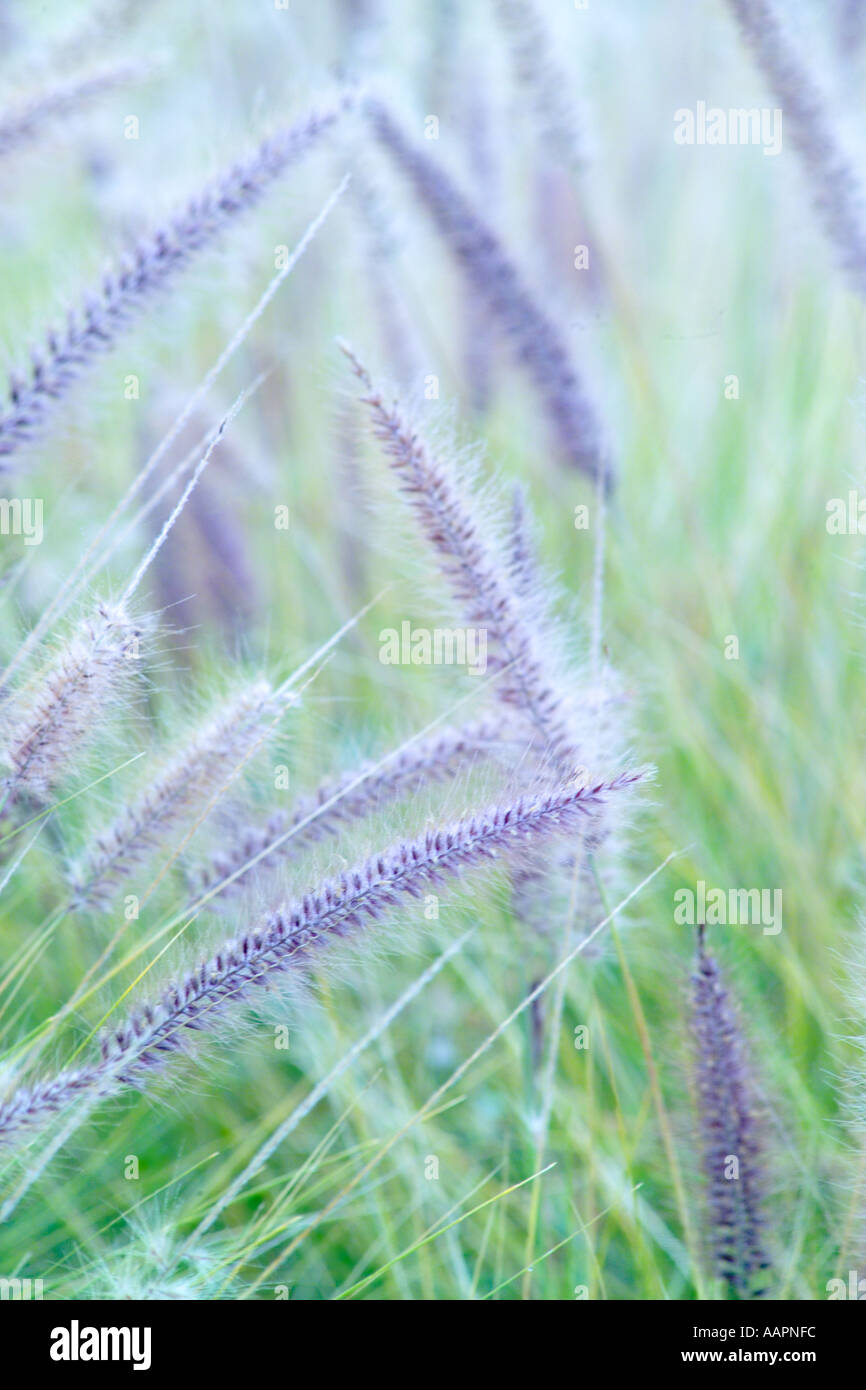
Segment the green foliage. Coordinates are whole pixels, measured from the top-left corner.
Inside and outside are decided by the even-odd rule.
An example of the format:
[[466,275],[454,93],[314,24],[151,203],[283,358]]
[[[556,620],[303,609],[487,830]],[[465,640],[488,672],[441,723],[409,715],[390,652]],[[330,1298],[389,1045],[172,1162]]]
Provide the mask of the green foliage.
[[[720,928],[715,948],[742,1013],[773,1142],[768,1167],[774,1297],[820,1300],[831,1277],[856,1266],[858,1139],[840,1108],[838,1080],[850,1059],[843,961],[858,911],[865,801],[860,722],[866,691],[858,605],[860,536],[827,534],[827,501],[845,496],[861,474],[864,317],[814,226],[794,150],[678,148],[670,134],[684,79],[671,50],[689,54],[688,88],[736,105],[760,88],[723,12],[627,4],[616,17],[541,5],[588,120],[594,157],[547,241],[540,239],[542,151],[510,76],[505,38],[483,0],[456,8],[444,72],[435,69],[434,2],[395,6],[368,37],[385,77],[400,82],[420,140],[428,109],[440,115],[439,152],[471,188],[471,132],[463,105],[479,47],[489,54],[485,96],[502,189],[494,220],[521,261],[557,285],[555,300],[619,434],[619,486],[607,505],[604,648],[624,679],[636,758],[659,767],[650,797],[635,811],[619,896],[675,857],[540,997],[547,1047],[557,986],[566,983],[551,1085],[533,1061],[533,1008],[522,1011],[461,1075],[452,1077],[573,945],[563,921],[529,944],[500,877],[443,894],[438,920],[408,955],[395,951],[319,980],[309,999],[278,1002],[226,1049],[213,1038],[169,1088],[104,1104],[35,1181],[0,1228],[0,1275],[42,1277],[47,1297],[106,1297],[136,1274],[159,1297],[676,1299],[719,1295],[700,1258],[702,1191],[691,1101],[686,999],[693,933],[673,920],[674,891],[696,884],[782,889],[784,929]],[[62,806],[5,882],[0,900],[0,1039],[4,1067],[37,1042],[43,1066],[64,1065],[164,948],[196,957],[214,925],[185,917],[183,877],[170,874],[135,921],[78,913],[61,918],[67,858],[123,793],[126,759],[184,723],[190,687],[213,693],[241,665],[281,680],[370,598],[380,596],[323,670],[249,779],[254,797],[269,806],[426,726],[468,690],[451,673],[381,666],[376,637],[397,615],[434,623],[450,611],[358,418],[350,427],[360,488],[341,419],[347,385],[336,333],[396,373],[381,333],[381,269],[350,191],[227,372],[197,423],[207,430],[263,367],[273,370],[233,425],[212,483],[227,482],[260,599],[244,630],[227,633],[210,610],[168,610],[131,738],[113,709]],[[132,231],[155,220],[274,123],[296,114],[329,71],[347,47],[343,4],[270,9],[233,3],[148,9],[122,53],[168,55],[138,90],[111,95],[2,167],[5,254],[0,329],[13,356]],[[5,490],[45,498],[45,542],[28,551],[17,537],[1,537],[0,648],[6,661],[91,541],[135,472],[274,273],[274,247],[294,245],[354,157],[350,137],[311,158],[102,365],[76,408]],[[591,482],[556,465],[533,394],[497,344],[490,414],[472,421],[465,406],[463,292],[453,263],[385,165],[369,158],[394,213],[398,250],[387,267],[444,402],[456,401],[461,438],[486,438],[489,474],[528,482],[546,563],[563,576],[563,608],[578,650],[587,645],[598,512]],[[203,1235],[196,1229],[260,1146],[436,956],[470,927],[468,943],[345,1071]],[[324,845],[296,881],[306,881],[430,814],[463,812],[464,784],[379,818],[374,836]],[[594,300],[569,259],[588,207],[606,275]],[[138,527],[99,578],[99,592],[119,592],[154,533]],[[38,1142],[24,1161],[0,1157],[0,1196],[9,1196],[42,1156]],[[3,842],[4,879],[37,823]],[[273,791],[273,764],[290,765],[290,791]],[[122,138],[128,111],[141,115],[138,142]],[[140,376],[140,399],[123,399],[127,374]],[[289,531],[274,528],[276,506],[290,506]],[[578,504],[590,507],[589,530],[573,527]],[[421,400],[419,418],[433,424],[441,407]],[[548,1103],[549,1135],[539,1144],[538,1114]],[[60,1013],[87,977],[72,1017]],[[154,574],[143,603],[160,605]],[[223,926],[244,927],[234,903]]]

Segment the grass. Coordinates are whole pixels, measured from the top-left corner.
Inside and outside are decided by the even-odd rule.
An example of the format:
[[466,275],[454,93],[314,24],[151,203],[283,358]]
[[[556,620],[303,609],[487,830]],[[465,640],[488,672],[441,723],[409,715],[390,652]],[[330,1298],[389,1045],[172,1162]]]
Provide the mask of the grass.
[[[0,1275],[43,1277],[47,1297],[99,1296],[128,1287],[197,1298],[692,1299],[721,1293],[700,1262],[701,1190],[693,1132],[685,1006],[694,940],[673,918],[674,890],[695,884],[781,887],[785,925],[777,937],[748,926],[719,931],[718,958],[742,1010],[773,1140],[768,1168],[777,1296],[817,1300],[858,1261],[858,1139],[840,1106],[840,1081],[862,1022],[845,999],[846,961],[860,909],[866,782],[861,771],[864,674],[859,536],[828,535],[825,506],[862,478],[864,314],[819,235],[794,150],[680,148],[671,140],[672,111],[699,98],[737,106],[769,102],[722,4],[700,14],[684,2],[650,17],[636,0],[615,17],[542,5],[588,119],[592,155],[581,190],[613,278],[609,298],[591,300],[566,256],[579,236],[567,215],[555,228],[564,261],[545,264],[532,188],[539,155],[529,115],[516,110],[503,40],[482,0],[461,10],[439,107],[431,51],[435,5],[394,10],[377,41],[383,69],[417,119],[440,112],[439,153],[468,178],[461,101],[474,41],[490,44],[490,96],[504,187],[496,224],[523,260],[558,281],[558,307],[618,439],[619,484],[607,504],[604,646],[627,688],[635,761],[656,763],[658,779],[634,819],[610,909],[676,854],[545,991],[547,1005],[564,982],[546,1141],[539,1143],[540,1081],[531,1064],[532,1008],[504,1022],[567,950],[562,921],[544,941],[526,942],[500,879],[445,894],[433,931],[415,939],[416,913],[396,916],[414,942],[325,976],[309,999],[276,1004],[227,1050],[213,1046],[164,1093],[114,1102],[75,1134],[0,1227]],[[380,455],[364,442],[360,492],[338,487],[338,408],[350,388],[334,338],[386,362],[357,212],[345,198],[263,317],[208,405],[207,428],[263,368],[275,368],[228,432],[242,480],[237,521],[263,597],[254,622],[230,639],[207,613],[192,630],[182,604],[155,660],[140,727],[172,733],[191,685],[215,693],[227,669],[263,667],[279,681],[369,599],[389,587],[324,667],[257,774],[256,795],[273,799],[273,767],[289,766],[290,795],[425,726],[468,689],[445,672],[380,666],[376,635],[405,617],[432,624],[447,614],[404,511],[392,504]],[[0,213],[7,252],[0,302],[0,339],[16,358],[24,337],[85,283],[141,216],[163,213],[269,124],[302,112],[344,45],[336,3],[303,15],[236,5],[175,11],[155,4],[127,45],[133,58],[156,40],[167,62],[135,95],[110,96],[0,171],[15,196]],[[100,367],[78,406],[5,490],[45,498],[45,542],[28,553],[16,537],[2,537],[3,574],[26,562],[0,593],[0,641],[7,660],[164,429],[274,273],[274,247],[294,244],[343,174],[338,145],[313,156]],[[490,416],[472,422],[462,398],[463,312],[459,273],[386,164],[372,162],[394,212],[399,251],[390,267],[442,400],[418,406],[427,424],[453,403],[463,438],[485,437],[491,472],[527,482],[547,564],[562,575],[563,612],[578,651],[588,642],[595,529],[575,530],[574,506],[596,504],[591,482],[556,465],[536,399],[499,344]],[[62,850],[48,826],[0,895],[0,1039],[6,1056],[64,1005],[117,930],[122,943],[46,1046],[45,1063],[63,1063],[163,947],[195,954],[209,928],[176,916],[183,894],[165,886],[137,923],[57,918]],[[464,944],[333,1082],[204,1234],[198,1227],[264,1143],[443,950],[469,932]],[[132,748],[111,730],[62,811],[64,833],[74,844],[124,790]],[[470,791],[462,781],[413,804],[413,817],[461,813]],[[120,590],[148,542],[140,533],[119,550],[104,580]],[[329,842],[311,862],[330,871],[350,850]],[[796,19],[831,54],[814,6]],[[121,138],[130,99],[142,118],[139,142]],[[658,61],[635,66],[630,25]],[[288,86],[284,73],[311,72],[309,93]],[[290,506],[290,531],[273,528],[275,505]],[[127,373],[140,377],[140,400],[123,399]],[[3,1196],[21,1176],[1,1162]],[[397,832],[400,812],[386,811],[381,832]],[[729,374],[739,377],[739,399],[724,397]]]

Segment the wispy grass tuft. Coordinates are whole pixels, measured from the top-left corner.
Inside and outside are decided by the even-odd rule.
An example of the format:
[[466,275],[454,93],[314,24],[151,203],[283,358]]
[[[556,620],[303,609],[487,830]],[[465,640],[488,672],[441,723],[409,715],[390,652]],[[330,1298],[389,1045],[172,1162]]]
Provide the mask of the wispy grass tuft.
[[54,86],[0,113],[0,160],[42,136],[53,123],[75,114],[102,96],[125,88],[137,79],[141,79],[147,70],[130,64],[118,64]]
[[551,661],[540,649],[536,628],[523,611],[510,584],[506,568],[496,548],[490,544],[472,506],[472,502],[450,462],[434,455],[403,413],[398,401],[388,405],[382,393],[348,345],[341,345],[365,391],[363,401],[369,410],[375,436],[381,441],[386,456],[469,626],[485,631],[488,645],[487,670],[495,674],[494,695],[526,719],[545,756],[562,769],[572,769],[580,758],[569,728],[566,699],[549,680]]
[[233,825],[230,845],[216,853],[197,879],[197,888],[222,899],[239,891],[253,877],[303,853],[309,846],[375,812],[393,800],[472,769],[480,758],[499,755],[508,744],[501,724],[490,720],[473,722],[455,729],[445,729],[410,744],[392,756],[362,765],[320,784],[315,791],[299,798],[291,812],[279,810],[271,814],[264,823]]
[[190,972],[170,983],[157,999],[138,1008],[103,1039],[101,1060],[21,1089],[0,1106],[0,1145],[14,1142],[25,1132],[86,1094],[100,1098],[132,1087],[140,1089],[197,1035],[219,1031],[225,1012],[249,1001],[252,995],[288,972],[309,973],[320,951],[386,917],[395,906],[475,867],[520,849],[526,842],[553,835],[566,835],[614,795],[644,776],[635,771],[590,788],[567,786],[552,791],[498,804],[449,825],[431,828],[414,841],[405,839],[314,888],[302,898],[266,915],[257,927],[224,943]]
[[567,464],[611,484],[614,476],[609,445],[596,409],[573,362],[563,334],[525,282],[497,236],[447,172],[427,152],[411,142],[385,103],[368,97],[363,106],[376,137],[410,183],[466,275],[472,290],[486,305],[533,382],[550,421],[561,456]]
[[209,809],[208,804],[216,791],[228,785],[244,760],[268,732],[268,723],[280,713],[280,699],[267,681],[258,680],[236,692],[185,738],[151,781],[122,811],[115,821],[97,836],[75,872],[75,905],[94,904],[109,907],[118,884],[170,843],[172,837]]
[[196,256],[216,242],[236,218],[254,208],[274,181],[312,149],[339,118],[349,98],[343,102],[311,112],[294,125],[267,137],[250,157],[236,164],[207,186],[167,223],[140,238],[115,266],[106,273],[98,287],[84,298],[82,309],[70,311],[64,329],[47,333],[44,345],[32,351],[29,368],[10,375],[8,402],[0,412],[0,459],[8,457],[44,433],[58,406],[98,356],[114,348],[119,338],[144,311],[156,294],[166,289]]
[[39,800],[45,799],[74,764],[83,747],[134,673],[141,654],[142,625],[133,620],[125,607],[101,601],[61,645],[50,665],[14,694],[3,709],[2,760],[9,770],[5,782],[8,800],[25,793]]
[[789,131],[800,155],[821,223],[852,286],[862,296],[866,296],[866,202],[861,175],[844,149],[827,98],[805,58],[796,49],[772,0],[727,0],[742,33],[783,111],[784,128]]

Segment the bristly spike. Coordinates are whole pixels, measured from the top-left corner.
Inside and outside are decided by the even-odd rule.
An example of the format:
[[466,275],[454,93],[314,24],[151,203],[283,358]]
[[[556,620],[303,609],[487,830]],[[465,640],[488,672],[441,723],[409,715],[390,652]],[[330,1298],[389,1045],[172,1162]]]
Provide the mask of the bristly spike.
[[56,401],[61,398],[98,355],[110,349],[157,292],[163,291],[202,249],[216,243],[235,217],[257,205],[273,182],[312,148],[339,118],[352,99],[347,96],[330,107],[311,112],[299,122],[265,139],[251,156],[212,183],[165,226],[145,235],[135,246],[130,257],[122,257],[115,271],[102,277],[99,291],[84,296],[86,311],[81,321],[70,315],[61,333],[49,334],[46,360],[34,359],[26,388],[16,385],[5,409],[0,409],[0,462],[45,432]]
[[730,1298],[747,1299],[763,1296],[770,1265],[765,1249],[765,1217],[764,1212],[765,1152],[751,1077],[746,1058],[746,1043],[716,960],[706,949],[704,924],[698,926],[696,962],[692,978],[691,1023],[693,1029],[699,1136],[703,1156],[707,1211],[707,1244],[716,1272],[724,1282]]
[[111,906],[114,889],[176,834],[208,810],[209,804],[228,784],[267,729],[268,721],[278,717],[282,702],[266,680],[257,680],[240,689],[220,704],[202,726],[189,735],[151,781],[133,798],[111,825],[98,836],[76,873],[75,905]]
[[0,160],[37,138],[53,121],[70,116],[101,96],[123,88],[148,74],[144,65],[120,63],[87,76],[49,87],[34,97],[0,114]]
[[866,297],[866,199],[861,178],[847,151],[843,149],[828,103],[808,63],[791,40],[773,0],[727,0],[742,33],[780,106],[779,141],[782,117],[800,156],[812,191],[815,208],[842,267],[859,296]]
[[395,472],[468,624],[487,635],[487,671],[496,672],[495,696],[526,718],[546,757],[553,761],[563,776],[580,763],[564,699],[549,679],[550,662],[540,649],[535,625],[528,621],[495,549],[488,544],[485,532],[452,468],[441,458],[434,456],[403,414],[397,401],[389,406],[367,370],[347,344],[340,344],[363,388],[362,400],[369,410],[374,434],[381,442],[388,462]]
[[226,942],[179,981],[167,985],[159,999],[139,1008],[115,1030],[101,1057],[88,1068],[65,1072],[17,1091],[0,1105],[0,1145],[13,1143],[22,1133],[52,1116],[85,1093],[99,1100],[124,1086],[141,1087],[156,1065],[155,1051],[169,1058],[183,1048],[187,1032],[215,1029],[227,1008],[244,1003],[256,984],[278,980],[286,971],[309,972],[309,956],[341,938],[363,916],[380,922],[397,902],[440,878],[458,879],[467,868],[483,863],[490,851],[520,851],[523,836],[539,840],[570,832],[585,812],[598,810],[608,797],[638,782],[645,774],[639,771],[623,774],[593,791],[568,784],[552,791],[521,797],[516,802],[495,805],[439,830],[429,830],[414,841],[401,841],[288,906],[268,913],[255,931]]
[[531,292],[496,235],[442,167],[426,152],[410,142],[385,103],[368,97],[363,107],[375,136],[413,186],[476,293],[512,345],[518,362],[526,369],[535,386],[549,418],[561,454],[566,464],[613,485],[613,470],[608,443],[597,414],[557,325]]
[[46,798],[68,770],[104,715],[105,707],[138,670],[142,629],[130,616],[125,606],[99,601],[90,615],[79,623],[46,670],[15,694],[3,713],[2,760],[9,770],[5,783],[10,799],[25,792],[39,800]]
[[353,822],[393,800],[424,785],[454,777],[481,758],[500,753],[508,738],[501,721],[477,721],[455,729],[440,730],[410,744],[394,756],[358,767],[324,782],[313,792],[300,798],[291,811],[278,811],[259,824],[234,828],[230,847],[218,851],[196,881],[197,888],[211,896],[223,898],[238,892],[251,879],[298,855],[328,834],[335,834],[339,826]]

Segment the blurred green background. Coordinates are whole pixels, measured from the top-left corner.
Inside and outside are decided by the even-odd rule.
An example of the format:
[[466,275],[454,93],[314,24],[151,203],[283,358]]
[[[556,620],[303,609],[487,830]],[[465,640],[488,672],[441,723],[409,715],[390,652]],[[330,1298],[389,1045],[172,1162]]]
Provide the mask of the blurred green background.
[[[219,1047],[214,1040],[159,1093],[106,1105],[41,1176],[0,1231],[0,1274],[43,1277],[46,1296],[473,1298],[692,1298],[720,1292],[700,1266],[701,1190],[690,1098],[687,994],[694,942],[673,920],[673,892],[696,883],[782,889],[784,930],[727,929],[717,953],[743,1013],[770,1140],[767,1167],[775,1297],[818,1299],[858,1258],[860,1135],[839,1099],[862,1009],[846,963],[859,913],[863,820],[860,536],[827,534],[827,505],[861,480],[864,315],[822,240],[794,149],[678,147],[672,117],[679,107],[773,105],[722,6],[538,3],[582,147],[574,168],[549,145],[492,3],[337,3],[299,7],[225,0],[221,5],[148,3],[86,45],[80,68],[132,57],[147,66],[140,81],[63,120],[0,166],[0,341],[11,366],[120,249],[253,144],[348,75],[393,96],[419,141],[429,114],[440,120],[433,152],[476,195],[508,247],[559,317],[615,440],[621,480],[607,507],[604,648],[627,689],[632,761],[656,763],[658,780],[635,811],[617,885],[622,897],[674,850],[681,852],[605,932],[603,949],[569,966],[555,1079],[548,1093],[531,1064],[531,1025],[523,1013],[419,1121],[415,1114],[527,993],[526,946],[498,877],[447,891],[435,931],[416,938],[417,909],[399,911],[385,945]],[[262,370],[270,374],[233,425],[201,488],[213,509],[234,519],[239,555],[230,583],[187,513],[149,579],[144,604],[166,611],[134,737],[112,711],[85,782],[123,762],[135,741],[175,734],[240,666],[286,675],[364,603],[390,586],[336,653],[265,758],[252,794],[272,800],[271,765],[288,762],[293,792],[418,730],[468,690],[456,677],[379,664],[377,633],[407,616],[433,623],[450,613],[357,412],[336,335],[406,389],[423,424],[448,419],[466,444],[485,441],[484,476],[527,483],[546,562],[561,578],[560,610],[579,664],[587,647],[597,513],[592,484],[558,464],[535,398],[496,329],[473,309],[447,248],[360,127],[351,126],[306,159],[101,362],[52,435],[29,455],[26,490],[45,499],[45,542],[37,548],[3,537],[0,639],[7,660],[274,272],[275,248],[294,245],[348,166],[354,182],[221,381],[196,424],[200,435]],[[48,929],[63,896],[63,861],[133,777],[134,768],[70,802],[9,881],[0,900],[0,1024],[7,1057],[63,1004],[120,923],[78,915]],[[258,1146],[428,963],[469,925],[473,939],[335,1084],[200,1242],[183,1243]],[[66,43],[94,10],[7,3],[2,75],[6,106],[51,84]],[[840,42],[841,5],[795,4],[787,18],[828,80],[853,139],[862,123],[863,52]],[[185,900],[180,876],[120,943],[143,952],[51,1035],[43,1061],[61,1065],[151,956],[148,945]],[[299,882],[438,814],[460,814],[470,791],[459,781],[316,853]],[[153,533],[144,527],[126,541],[93,591],[117,591]],[[479,410],[470,368],[473,351],[484,353],[491,387]],[[216,928],[200,919],[176,949],[193,957]],[[411,356],[394,360],[390,302],[407,331]],[[550,1136],[539,1155],[537,1114],[550,1103]],[[274,1048],[274,1020],[290,1026],[289,1051]],[[289,532],[273,529],[275,505],[290,506]],[[590,246],[590,271],[573,268],[578,244]],[[574,529],[576,505],[590,506],[590,530]],[[428,375],[439,377],[440,401],[423,399]],[[549,965],[559,957],[560,925],[552,923]],[[18,1164],[4,1160],[0,1180],[20,1182]],[[576,1026],[589,1025],[591,1046],[574,1047]],[[139,117],[139,139],[123,138],[128,115]]]

